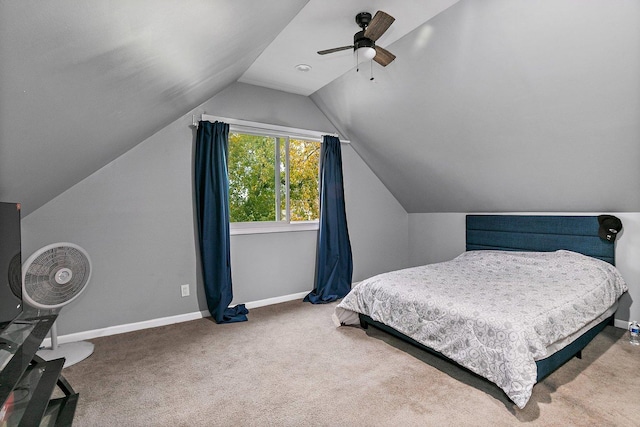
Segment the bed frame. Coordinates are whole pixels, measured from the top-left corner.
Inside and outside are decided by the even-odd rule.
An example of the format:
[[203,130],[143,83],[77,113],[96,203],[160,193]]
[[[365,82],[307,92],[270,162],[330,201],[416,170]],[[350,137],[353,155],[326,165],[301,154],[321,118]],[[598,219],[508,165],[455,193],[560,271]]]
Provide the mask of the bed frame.
[[[466,250],[475,250],[540,251],[544,252],[565,249],[580,253],[600,259],[615,265],[615,245],[602,239],[598,235],[599,224],[596,216],[541,216],[519,215],[467,215],[466,220]],[[581,351],[590,343],[593,338],[609,324],[613,324],[613,315],[592,328],[561,350],[544,359],[537,361],[537,383],[574,357],[581,358]],[[420,348],[434,354],[459,366],[456,362],[388,326],[373,320],[369,316],[360,314],[360,324],[365,329],[371,325]]]

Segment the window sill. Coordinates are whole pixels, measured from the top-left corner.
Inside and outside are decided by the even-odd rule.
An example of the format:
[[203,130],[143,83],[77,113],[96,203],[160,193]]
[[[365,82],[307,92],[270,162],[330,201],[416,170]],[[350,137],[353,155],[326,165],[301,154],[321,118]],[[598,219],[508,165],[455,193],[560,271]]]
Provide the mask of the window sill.
[[319,229],[319,221],[299,221],[301,222],[287,223],[263,222],[257,222],[253,223],[249,222],[243,223],[230,223],[230,235],[260,234],[269,233],[291,232],[308,231],[314,231]]

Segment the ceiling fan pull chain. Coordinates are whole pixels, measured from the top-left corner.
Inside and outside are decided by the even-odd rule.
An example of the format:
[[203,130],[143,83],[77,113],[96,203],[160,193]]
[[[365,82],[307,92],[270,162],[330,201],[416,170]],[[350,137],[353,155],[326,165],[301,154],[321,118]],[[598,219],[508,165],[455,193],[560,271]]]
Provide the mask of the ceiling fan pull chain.
[[373,81],[374,80],[373,73],[373,60],[369,61],[370,63],[370,81]]

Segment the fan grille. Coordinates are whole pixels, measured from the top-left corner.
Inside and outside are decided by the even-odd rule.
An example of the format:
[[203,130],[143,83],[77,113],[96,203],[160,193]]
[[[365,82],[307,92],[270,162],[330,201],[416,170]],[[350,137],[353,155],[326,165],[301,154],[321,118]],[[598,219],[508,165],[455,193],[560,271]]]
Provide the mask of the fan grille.
[[18,253],[10,260],[8,272],[8,281],[11,290],[16,297],[21,298],[22,296],[22,287],[21,282],[22,278],[21,259],[21,255],[22,254]]
[[48,249],[37,255],[25,270],[23,284],[25,293],[35,305],[52,308],[61,306],[73,299],[83,290],[88,281],[90,273],[90,261],[84,252],[76,248],[68,246],[61,246]]

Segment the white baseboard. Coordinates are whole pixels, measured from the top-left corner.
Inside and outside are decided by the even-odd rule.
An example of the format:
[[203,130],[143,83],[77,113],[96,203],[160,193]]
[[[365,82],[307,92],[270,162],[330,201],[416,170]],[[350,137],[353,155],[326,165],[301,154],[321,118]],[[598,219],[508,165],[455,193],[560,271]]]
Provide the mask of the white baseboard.
[[[199,319],[211,316],[208,310],[195,312],[132,323],[64,335],[58,337],[59,344],[86,340],[140,330]],[[246,308],[251,309],[281,303],[304,298],[310,291],[270,298],[246,303]],[[51,347],[51,337],[43,339],[42,347]]]
[[629,329],[629,326],[630,322],[624,320],[616,319],[614,321],[614,326],[618,328],[621,328],[627,330]]
[[308,291],[277,297],[270,298],[246,303],[245,305],[247,309],[251,309],[260,307],[270,305],[286,302],[299,299],[301,300],[310,292]]

